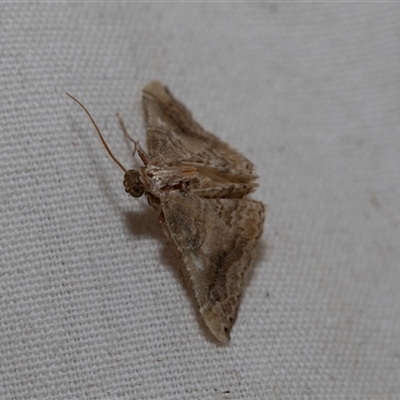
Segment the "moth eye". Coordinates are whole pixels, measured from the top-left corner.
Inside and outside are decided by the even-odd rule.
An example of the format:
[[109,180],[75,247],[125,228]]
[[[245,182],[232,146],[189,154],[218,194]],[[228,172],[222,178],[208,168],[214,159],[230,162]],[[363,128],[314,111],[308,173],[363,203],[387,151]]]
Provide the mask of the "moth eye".
[[125,191],[134,197],[141,197],[144,193],[145,192],[143,184],[140,179],[139,171],[135,170],[130,170],[125,173],[123,184],[125,188]]
[[127,187],[125,188],[126,192],[130,194],[131,196],[136,197],[141,197],[144,193],[144,188],[142,187],[137,186],[135,187]]

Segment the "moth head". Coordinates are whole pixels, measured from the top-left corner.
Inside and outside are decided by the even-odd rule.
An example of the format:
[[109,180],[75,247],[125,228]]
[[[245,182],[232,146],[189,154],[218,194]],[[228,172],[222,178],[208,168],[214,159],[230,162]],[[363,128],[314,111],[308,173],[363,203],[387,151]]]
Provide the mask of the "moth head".
[[138,170],[133,170],[133,169],[125,172],[123,183],[126,192],[130,194],[131,196],[136,197],[141,197],[144,193],[145,191],[144,186],[140,178],[140,175]]

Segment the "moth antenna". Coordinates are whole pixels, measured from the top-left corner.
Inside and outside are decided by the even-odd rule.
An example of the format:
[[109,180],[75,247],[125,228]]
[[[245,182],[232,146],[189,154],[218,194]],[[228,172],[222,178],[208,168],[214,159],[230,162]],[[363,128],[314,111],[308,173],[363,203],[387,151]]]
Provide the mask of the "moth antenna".
[[127,170],[118,160],[113,154],[107,144],[100,130],[95,121],[85,106],[78,100],[73,96],[68,93],[66,93],[69,97],[77,103],[86,113],[91,121],[100,140],[104,148],[108,154],[111,159],[116,163],[121,170],[126,174]]

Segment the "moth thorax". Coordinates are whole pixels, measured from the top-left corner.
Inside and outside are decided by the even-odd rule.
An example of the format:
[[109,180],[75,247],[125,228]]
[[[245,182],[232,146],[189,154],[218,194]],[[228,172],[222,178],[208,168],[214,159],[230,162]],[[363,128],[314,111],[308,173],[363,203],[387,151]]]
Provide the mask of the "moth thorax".
[[124,177],[123,184],[125,188],[125,191],[134,197],[141,197],[144,193],[144,186],[140,178],[139,171],[137,170],[129,170],[125,173]]

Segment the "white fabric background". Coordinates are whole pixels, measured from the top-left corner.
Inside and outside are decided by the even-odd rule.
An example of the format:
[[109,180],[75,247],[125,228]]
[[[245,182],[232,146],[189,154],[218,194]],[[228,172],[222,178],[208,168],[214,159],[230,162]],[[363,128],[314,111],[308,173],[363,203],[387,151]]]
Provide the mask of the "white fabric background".
[[[0,399],[400,399],[400,387],[400,8],[399,4],[246,3],[30,4],[0,4],[0,197],[1,228],[0,247]],[[202,125],[248,156],[256,165],[261,184],[253,197],[267,202],[269,210],[257,260],[228,346],[219,346],[205,329],[190,292],[183,286],[174,255],[168,247],[152,210],[144,199],[131,199],[122,188],[122,173],[107,159],[84,112],[65,95],[66,90],[79,98],[92,112],[116,156],[127,166],[133,166],[131,147],[123,137],[114,113],[121,112],[133,136],[145,143],[140,89],[151,79],[161,80],[185,103]]]

